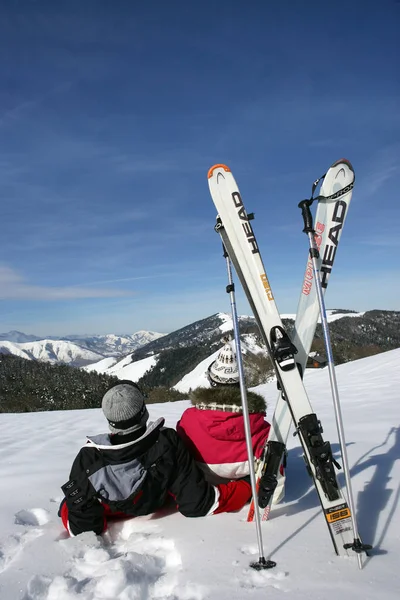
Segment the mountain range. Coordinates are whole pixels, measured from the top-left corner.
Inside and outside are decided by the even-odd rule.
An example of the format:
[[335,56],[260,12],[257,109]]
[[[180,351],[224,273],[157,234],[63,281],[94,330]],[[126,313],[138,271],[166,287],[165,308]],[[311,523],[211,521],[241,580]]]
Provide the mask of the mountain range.
[[[190,385],[190,374],[196,369],[203,369],[204,365],[209,364],[223,343],[225,337],[232,334],[232,319],[230,314],[217,313],[168,334],[143,331],[125,335],[114,335],[68,336],[60,340],[49,338],[41,339],[15,331],[0,335],[0,353],[12,354],[33,360],[83,367],[87,370],[137,381],[149,389],[162,386],[186,392]],[[363,312],[336,309],[327,311],[335,360],[337,364],[400,347],[400,312],[378,310]],[[274,375],[254,317],[250,316],[239,316],[239,324],[249,384],[256,385]],[[318,324],[312,350],[324,353],[322,329]],[[282,319],[289,332],[293,329],[295,315],[285,314]]]
[[[217,353],[227,335],[232,335],[232,320],[230,314],[218,313],[207,318],[188,325],[136,349],[133,353],[122,360],[107,364],[105,360],[85,368],[115,376],[121,379],[130,379],[149,389],[159,386],[170,388],[186,393],[192,386],[192,381],[200,377],[204,385],[206,384],[205,371]],[[363,313],[343,310],[328,310],[328,317],[335,362],[339,364],[400,347],[400,312],[376,310]],[[247,316],[240,316],[239,323],[247,384],[251,386],[266,382],[273,377],[273,370],[254,318]],[[324,355],[324,347],[322,327],[318,324],[312,350]],[[295,315],[282,315],[283,321],[289,332],[293,329]]]
[[32,360],[40,360],[46,362],[67,364],[78,367],[97,362],[107,357],[114,357],[114,361],[125,356],[140,347],[163,336],[165,334],[142,330],[133,334],[119,335],[114,334],[81,336],[67,336],[60,339],[50,336],[43,339],[38,336],[26,334],[16,331],[0,334],[0,353],[11,354]]

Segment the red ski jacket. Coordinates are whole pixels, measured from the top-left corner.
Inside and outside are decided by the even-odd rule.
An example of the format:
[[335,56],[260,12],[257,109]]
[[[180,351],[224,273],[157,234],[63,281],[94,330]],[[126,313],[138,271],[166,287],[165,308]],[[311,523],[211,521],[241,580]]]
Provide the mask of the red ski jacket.
[[[243,414],[236,412],[229,412],[221,410],[204,410],[193,407],[186,410],[177,424],[177,432],[201,468],[205,471],[220,478],[235,479],[243,477],[249,474],[249,468],[245,435],[244,421]],[[260,458],[270,430],[270,425],[265,419],[264,413],[257,412],[249,415],[252,438],[253,451],[255,458]]]

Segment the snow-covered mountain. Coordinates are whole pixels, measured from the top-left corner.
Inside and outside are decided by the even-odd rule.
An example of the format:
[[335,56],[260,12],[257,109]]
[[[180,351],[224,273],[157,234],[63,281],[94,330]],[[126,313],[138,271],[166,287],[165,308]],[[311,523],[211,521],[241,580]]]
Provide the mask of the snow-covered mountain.
[[[224,338],[233,328],[231,315],[226,313],[218,313],[205,319],[193,323],[151,342],[136,350],[121,361],[111,364],[102,360],[86,369],[117,376],[121,379],[132,378],[135,382],[145,375],[143,382],[149,388],[161,385],[186,393],[193,385],[193,373],[203,373],[201,380],[205,383],[204,372],[221,346]],[[400,335],[399,331],[400,313],[392,311],[370,311],[366,313],[335,309],[328,311],[328,319],[331,323],[331,335],[334,345],[335,361],[339,363],[400,346]],[[251,356],[267,355],[253,316],[240,316],[239,321],[243,350]],[[260,381],[270,380],[269,364],[266,362],[257,368],[261,374]],[[317,328],[315,344],[317,351],[323,353],[322,330],[320,324]],[[282,316],[290,331],[295,315],[286,315]]]
[[[225,334],[233,329],[231,314],[219,313],[200,321],[193,323],[181,329],[138,349],[132,354],[117,362],[111,364],[104,360],[101,360],[95,364],[86,366],[86,370],[115,376],[121,379],[129,379],[137,381],[148,371],[156,368],[161,354],[175,351],[182,347],[203,346],[204,350],[201,354],[202,359],[201,363],[211,361],[218,352]],[[261,352],[265,354],[265,350],[259,345],[259,335],[255,333],[249,333],[243,335],[243,352]],[[255,325],[253,317],[241,316],[239,320],[243,329]],[[157,353],[152,348],[158,348]],[[187,391],[184,385],[182,391]],[[175,388],[181,391],[179,386]]]
[[55,364],[58,363],[68,364],[72,366],[80,366],[93,363],[93,361],[97,361],[103,357],[99,354],[91,351],[74,343],[60,340],[56,341],[48,340],[44,340],[20,343],[16,343],[7,341],[0,341],[0,353],[13,354],[31,360],[38,360]]
[[[224,313],[220,312],[203,319],[187,325],[147,344],[143,347],[136,350],[132,353],[132,360],[138,360],[152,353],[159,353],[162,351],[193,346],[207,345],[212,349],[215,343],[220,344],[222,337],[229,332],[233,333],[232,317],[230,313]],[[241,315],[239,318],[239,327],[242,334],[250,333],[254,335],[259,346],[260,336],[257,324],[253,316]],[[328,320],[332,322],[348,317],[361,317],[366,313],[337,309],[327,310]],[[289,331],[291,326],[290,321],[294,322],[295,318],[295,314],[281,314],[283,320],[288,322]]]
[[[5,600],[96,600],[100,599],[187,600],[280,600],[284,598],[334,600],[372,599],[397,600],[399,594],[400,514],[399,492],[400,470],[400,445],[399,406],[396,400],[400,383],[400,349],[337,366],[337,374],[358,525],[363,541],[375,547],[363,561],[363,571],[358,570],[356,558],[340,559],[334,553],[315,490],[305,468],[298,436],[289,437],[285,501],[272,509],[269,520],[261,523],[265,555],[278,563],[273,570],[256,572],[248,564],[259,557],[254,523],[246,523],[247,507],[239,512],[189,520],[171,508],[156,514],[112,523],[102,537],[89,532],[70,539],[66,536],[57,513],[62,494],[60,487],[66,480],[76,453],[88,434],[106,431],[106,422],[100,409],[0,415],[0,423],[5,459],[0,461],[0,481],[5,482],[0,499],[0,599]],[[310,370],[305,373],[305,383],[313,406],[324,428],[324,438],[331,441],[335,458],[341,462],[327,370]],[[168,427],[175,427],[183,411],[191,405],[187,401],[148,405],[151,421],[164,416]],[[256,388],[268,401],[267,419],[271,419],[277,394],[275,382]]]
[[62,363],[80,367],[86,365],[96,363],[106,357],[115,357],[103,363],[107,368],[116,363],[121,356],[125,356],[144,345],[156,340],[165,334],[143,330],[135,333],[122,336],[114,334],[91,336],[70,336],[60,339],[49,337],[45,339],[36,336],[32,336],[16,331],[0,334],[0,353],[8,353],[33,360],[39,360],[54,363]]
[[[174,387],[187,375],[203,361],[208,360],[222,345],[224,337],[233,330],[231,314],[217,313],[204,319],[197,321],[169,334],[141,331],[125,336],[111,334],[102,336],[71,336],[70,340],[61,340],[65,344],[74,344],[80,348],[79,353],[75,348],[68,350],[64,345],[57,350],[48,345],[62,342],[50,339],[30,343],[34,346],[25,347],[20,344],[1,342],[5,351],[32,358],[65,362],[77,366],[90,365],[88,370],[114,375],[120,378],[128,378],[128,373],[136,380],[146,375],[145,385],[151,388],[159,386]],[[400,346],[400,312],[376,310],[363,313],[338,309],[330,309],[328,315],[335,360],[337,364],[395,348]],[[247,346],[248,352],[256,354],[265,353],[264,347],[254,316],[239,316],[239,324],[242,340]],[[313,349],[319,353],[323,352],[322,328],[318,324]],[[290,333],[294,322],[292,314],[284,314],[282,317]]]
[[112,334],[85,336],[67,336],[63,339],[69,340],[100,354],[104,356],[124,356],[147,344],[156,340],[164,336],[166,334],[150,331],[141,330],[131,334],[126,334],[122,335]]
[[[181,348],[186,348],[191,346],[212,345],[215,341],[219,344],[224,335],[233,330],[231,314],[220,312],[189,324],[160,338],[133,352],[132,360],[138,360],[152,353],[158,353],[162,351]],[[240,329],[243,333],[249,328],[255,331],[258,330],[254,317],[250,316],[239,316]]]
[[[203,343],[209,348],[205,355],[213,355],[211,349],[215,343],[214,352],[218,349],[224,335],[232,329],[232,316],[226,313],[217,313],[217,314],[187,326],[164,336],[157,333],[158,337],[133,352],[121,360],[111,363],[102,359],[94,364],[86,366],[85,370],[113,375],[121,379],[129,379],[136,381],[142,377],[146,371],[155,367],[161,352]],[[254,318],[242,316],[239,321],[244,325],[249,321],[254,322]]]
[[[228,313],[218,313],[200,321],[194,322],[178,330],[150,342],[118,362],[112,362],[102,360],[85,368],[86,370],[115,375],[120,379],[132,378],[136,382],[148,370],[156,366],[160,353],[174,350],[178,348],[204,345],[205,349],[203,358],[196,366],[194,371],[200,373],[205,365],[209,364],[217,354],[225,335],[233,330],[232,316]],[[260,342],[260,338],[254,316],[240,315],[239,319],[240,329],[244,332],[242,343],[244,352],[266,353]],[[184,384],[180,380],[174,387],[179,391],[186,392],[191,386],[192,370],[184,376]],[[335,319],[347,315],[346,311],[337,312],[333,310],[329,312],[329,318]],[[281,315],[285,319],[294,319],[296,315]],[[205,378],[201,377],[202,383],[207,385]]]

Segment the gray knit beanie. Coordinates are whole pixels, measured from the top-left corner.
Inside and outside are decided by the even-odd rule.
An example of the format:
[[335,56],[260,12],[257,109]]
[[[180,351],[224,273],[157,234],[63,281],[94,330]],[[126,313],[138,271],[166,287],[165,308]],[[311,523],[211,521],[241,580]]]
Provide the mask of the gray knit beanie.
[[102,402],[102,410],[109,424],[109,428],[112,433],[127,434],[146,426],[149,415],[145,404],[143,395],[138,387],[135,383],[128,381],[123,381],[109,389],[104,396]]

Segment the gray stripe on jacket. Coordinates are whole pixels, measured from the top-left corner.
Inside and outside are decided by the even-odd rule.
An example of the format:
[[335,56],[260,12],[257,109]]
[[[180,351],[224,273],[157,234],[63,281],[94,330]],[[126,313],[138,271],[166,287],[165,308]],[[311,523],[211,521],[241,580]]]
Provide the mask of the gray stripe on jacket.
[[123,501],[138,491],[146,477],[147,473],[142,464],[136,459],[126,463],[112,465],[108,465],[98,470],[88,477],[91,483],[95,489],[105,501]]

